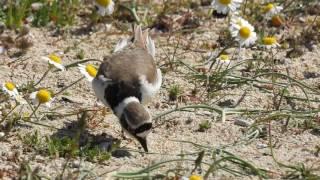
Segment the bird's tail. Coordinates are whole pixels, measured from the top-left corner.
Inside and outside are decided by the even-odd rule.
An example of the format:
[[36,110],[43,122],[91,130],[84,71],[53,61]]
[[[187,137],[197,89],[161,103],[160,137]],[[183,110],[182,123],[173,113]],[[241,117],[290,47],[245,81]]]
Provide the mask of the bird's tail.
[[142,30],[140,25],[139,25],[134,28],[134,42],[133,42],[136,47],[139,47],[144,49],[147,50],[150,55],[152,55],[152,57],[155,57],[156,50],[155,48],[155,44],[154,42],[149,35],[149,29],[147,29],[143,31]]

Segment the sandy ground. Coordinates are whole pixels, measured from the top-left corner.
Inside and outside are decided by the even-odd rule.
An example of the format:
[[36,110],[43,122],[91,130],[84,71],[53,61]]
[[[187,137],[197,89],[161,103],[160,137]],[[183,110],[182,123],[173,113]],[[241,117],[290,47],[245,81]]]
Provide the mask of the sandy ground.
[[[197,148],[188,144],[172,141],[176,140],[183,140],[218,148],[228,145],[225,149],[261,168],[271,171],[271,178],[278,179],[285,173],[286,169],[276,164],[271,155],[268,146],[268,138],[264,137],[255,139],[249,144],[240,143],[235,145],[230,145],[244,137],[245,128],[234,124],[237,119],[249,119],[237,115],[227,116],[226,121],[221,123],[221,118],[218,114],[201,109],[193,112],[175,112],[156,121],[154,129],[148,138],[149,148],[152,154],[142,154],[137,152],[129,151],[130,156],[114,157],[102,163],[83,161],[78,158],[69,160],[65,174],[75,174],[79,169],[91,171],[90,177],[101,176],[102,179],[108,177],[106,173],[113,170],[120,171],[136,170],[161,161],[179,158],[178,154],[196,152]],[[103,59],[104,56],[109,55],[120,38],[127,37],[126,33],[122,33],[113,26],[108,30],[104,27],[98,26],[96,31],[88,34],[78,35],[53,36],[53,32],[46,29],[39,29],[31,28],[31,33],[36,36],[33,40],[34,44],[24,55],[18,58],[5,55],[0,55],[1,64],[0,69],[1,82],[11,80],[19,85],[31,80],[38,80],[46,70],[47,64],[40,58],[51,53],[56,53],[61,55],[64,64],[80,61],[76,57],[77,52],[83,50],[85,59]],[[30,132],[39,131],[41,137],[51,136],[61,133],[61,129],[65,129],[77,120],[74,116],[50,120],[43,118],[40,123],[57,128],[56,130],[37,125],[26,123],[19,124],[10,132],[6,138],[0,141],[0,171],[9,172],[3,179],[10,179],[17,175],[21,162],[25,161],[29,163],[32,169],[39,168],[40,174],[54,178],[61,172],[67,159],[62,158],[51,158],[46,155],[39,154],[34,151],[28,151],[26,147],[18,137],[18,135],[23,136]],[[316,147],[320,141],[320,136],[310,130],[304,131],[300,128],[292,126],[286,131],[282,133],[280,125],[284,122],[272,122],[272,140],[275,144],[274,149],[275,157],[281,162],[288,164],[304,163],[309,167],[319,167],[320,159],[314,153]],[[174,72],[163,68],[164,75],[162,88],[159,93],[149,105],[149,109],[153,116],[174,108],[201,102],[192,102],[188,97],[196,85],[202,93],[201,84],[193,81],[189,76],[189,71],[180,65]],[[320,77],[304,79],[303,74],[306,70],[319,73],[320,65],[320,46],[316,45],[314,51],[306,51],[301,57],[293,59],[285,58],[282,52],[275,57],[283,62],[277,68],[282,71],[288,68],[292,77],[296,78],[313,87],[319,87]],[[83,80],[67,90],[68,94],[62,94],[55,99],[52,110],[66,113],[78,108],[102,108],[97,102],[89,82]],[[208,103],[215,103],[232,99],[237,101],[245,91],[248,93],[238,107],[243,108],[271,109],[272,95],[265,93],[254,87],[247,85],[238,88],[219,91]],[[61,88],[57,86],[65,86],[82,77],[77,68],[71,68],[66,71],[50,73],[46,79],[37,87],[47,87],[56,92]],[[203,42],[213,42],[217,40],[217,28],[213,28],[216,23],[223,27],[223,20],[219,19],[203,25],[205,33],[188,33],[182,41],[183,45],[189,43],[195,49]],[[104,117],[100,116],[103,121],[93,128],[87,130],[91,137],[96,138],[104,133],[114,138],[121,139],[121,129],[116,117],[110,113]],[[156,34],[155,40],[157,47],[157,64],[162,67],[167,61],[166,53],[172,54],[173,48],[168,46],[166,34]],[[188,64],[195,65],[203,65],[202,57],[207,58],[209,51],[199,52],[185,51],[180,47],[178,59]],[[179,102],[171,102],[168,97],[168,89],[173,85],[180,85],[183,89],[183,94],[186,99]],[[121,141],[121,147],[138,150],[138,143],[129,138]],[[169,163],[164,169],[177,166],[181,166],[190,172],[193,167],[193,162]],[[213,179],[243,179],[243,177],[237,177],[219,170]],[[212,123],[210,128],[204,132],[198,132],[199,124],[206,120]],[[241,51],[242,59],[251,58],[252,50]],[[297,94],[303,98],[302,91],[297,88],[290,88],[292,95]],[[305,104],[297,103],[297,109],[306,108]],[[319,108],[319,104],[311,103],[310,107]],[[63,101],[63,97],[70,99],[72,103]],[[41,107],[39,111],[47,111],[46,107]],[[198,99],[203,100],[205,95],[201,97],[199,92]],[[96,67],[100,64],[95,62]],[[310,95],[311,98],[317,95]]]

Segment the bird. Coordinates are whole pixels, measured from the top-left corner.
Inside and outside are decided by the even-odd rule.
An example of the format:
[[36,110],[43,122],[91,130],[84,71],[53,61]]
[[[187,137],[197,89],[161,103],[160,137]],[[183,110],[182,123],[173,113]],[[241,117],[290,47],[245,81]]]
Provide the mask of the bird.
[[113,112],[118,118],[123,131],[136,139],[141,145],[145,152],[148,152],[147,140],[147,136],[152,129],[152,117],[145,105],[151,101],[160,88],[162,83],[162,74],[160,69],[156,67],[155,56],[156,51],[154,42],[149,35],[149,29],[142,31],[141,25],[134,27],[134,36],[129,39],[123,39],[118,42],[112,55],[104,58],[103,62],[100,65],[96,77],[93,79],[92,84],[96,97],[106,106],[111,108]]

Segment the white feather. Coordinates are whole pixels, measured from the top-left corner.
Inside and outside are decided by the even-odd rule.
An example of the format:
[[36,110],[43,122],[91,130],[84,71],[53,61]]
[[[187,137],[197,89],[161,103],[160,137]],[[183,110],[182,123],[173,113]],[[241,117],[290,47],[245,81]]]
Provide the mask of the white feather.
[[138,99],[135,97],[132,96],[130,97],[125,98],[122,102],[118,104],[119,105],[115,107],[115,114],[116,114],[118,118],[122,118],[121,117],[125,108],[128,104],[132,102],[136,102],[140,103]]
[[136,26],[138,27],[135,27],[134,43],[137,47],[144,48],[145,46],[145,40],[143,39],[143,35],[142,30],[140,25]]
[[116,52],[120,51],[128,45],[128,39],[124,38],[126,39],[121,39],[117,44],[114,50],[114,52]]
[[152,37],[147,36],[149,37],[146,37],[146,42],[147,50],[150,55],[152,55],[153,58],[155,58],[156,50],[154,41],[150,38]]
[[140,133],[137,133],[136,135],[142,138],[148,137],[147,136],[151,131],[151,129],[148,130],[146,130]]
[[148,103],[151,99],[159,90],[161,86],[162,82],[162,75],[160,69],[157,69],[157,74],[156,81],[152,83],[149,83],[146,78],[145,76],[140,76],[140,85],[141,83],[140,91],[142,95],[142,103],[144,104]]

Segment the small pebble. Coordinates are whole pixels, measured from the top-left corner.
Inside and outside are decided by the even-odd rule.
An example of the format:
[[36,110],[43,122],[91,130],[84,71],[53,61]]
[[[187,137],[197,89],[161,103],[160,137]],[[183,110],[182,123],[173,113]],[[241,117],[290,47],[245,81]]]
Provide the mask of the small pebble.
[[194,121],[193,120],[191,117],[187,117],[189,118],[185,121],[185,124],[190,124]]
[[268,145],[266,144],[258,144],[256,145],[257,149],[263,149],[268,147]]
[[4,137],[5,135],[5,133],[4,132],[0,132],[0,138]]
[[44,163],[45,161],[44,157],[40,156],[41,155],[36,155],[36,157],[35,158],[38,163]]
[[239,126],[246,127],[250,126],[252,123],[252,121],[248,119],[235,119],[234,124]]
[[284,65],[288,65],[292,64],[292,60],[289,58],[281,58],[279,61],[279,63]]
[[304,77],[307,79],[316,78],[320,77],[320,74],[319,74],[315,72],[312,72],[307,71],[303,72]]
[[304,23],[306,20],[305,18],[301,17],[298,18],[300,22]]
[[3,54],[6,50],[7,49],[3,46],[0,46],[0,54]]
[[229,100],[222,101],[218,103],[218,106],[223,107],[234,107],[236,103],[235,102],[233,99],[227,99]]
[[157,109],[159,109],[161,104],[160,102],[156,102],[154,107]]
[[79,168],[80,166],[80,161],[79,160],[75,160],[71,163],[71,167],[74,168]]

